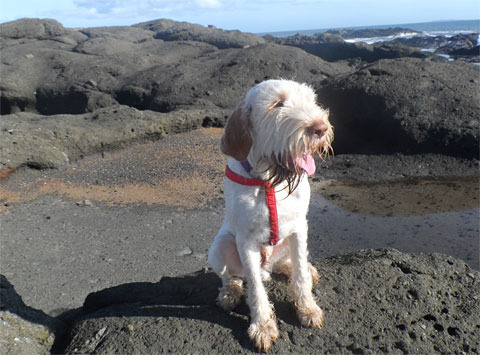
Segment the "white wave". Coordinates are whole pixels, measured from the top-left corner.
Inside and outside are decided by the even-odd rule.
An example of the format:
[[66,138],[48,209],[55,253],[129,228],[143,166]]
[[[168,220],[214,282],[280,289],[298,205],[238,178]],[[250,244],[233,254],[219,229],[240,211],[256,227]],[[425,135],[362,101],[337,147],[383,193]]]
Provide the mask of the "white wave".
[[403,33],[399,33],[394,35],[386,36],[371,37],[365,38],[360,38],[346,39],[345,42],[352,43],[363,42],[369,44],[373,44],[373,43],[389,41],[399,38],[410,38],[420,36],[423,34],[409,32],[405,32]]
[[452,61],[455,60],[448,55],[446,54],[437,53],[437,56],[442,57],[448,60],[448,61]]
[[431,37],[440,36],[451,37],[460,34],[468,34],[475,33],[474,31],[468,30],[446,30],[444,31],[428,31],[422,32],[422,35],[425,36]]
[[[399,38],[403,38],[426,37],[432,37],[443,36],[449,38],[459,34],[470,34],[476,32],[469,30],[450,30],[448,31],[427,31],[419,33],[405,32],[399,33],[394,35],[386,36],[371,37],[359,38],[346,39],[345,42],[352,43],[363,42],[367,44],[390,41]],[[480,34],[477,40],[477,45],[480,45]]]

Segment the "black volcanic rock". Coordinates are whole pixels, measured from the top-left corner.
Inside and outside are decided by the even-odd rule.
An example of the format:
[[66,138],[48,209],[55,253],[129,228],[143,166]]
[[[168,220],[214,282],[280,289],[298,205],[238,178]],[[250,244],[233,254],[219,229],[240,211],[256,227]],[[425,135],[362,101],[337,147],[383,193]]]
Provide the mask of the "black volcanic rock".
[[448,38],[444,36],[413,36],[415,37],[401,38],[397,38],[389,41],[390,44],[395,45],[400,45],[419,48],[428,49],[436,49],[445,45],[449,42]]
[[479,159],[479,131],[480,89],[478,80],[480,68],[471,64],[459,62],[446,62],[440,63],[411,58],[401,58],[393,60],[382,60],[363,68],[355,73],[333,78],[321,84],[318,92],[323,104],[330,108],[331,120],[336,130],[334,148],[337,153],[361,153],[365,154],[404,153],[434,153]]
[[80,32],[85,35],[90,39],[99,38],[112,38],[129,42],[136,43],[146,41],[153,38],[155,34],[154,32],[141,28],[130,26],[109,26],[107,27],[96,27],[86,28],[80,29]]
[[436,54],[447,55],[456,59],[471,62],[480,62],[480,47],[478,44],[479,33],[472,33],[468,34],[459,34],[451,37],[441,36],[417,36],[409,38],[400,38],[387,42],[392,45],[401,45],[426,49],[430,50]]
[[[313,288],[318,302],[325,312],[325,322],[322,330],[300,327],[288,293],[288,283],[286,278],[274,275],[273,280],[266,285],[278,319],[280,336],[272,350],[278,354],[306,353],[310,354],[363,353],[419,353],[423,354],[442,353],[476,353],[480,347],[480,302],[480,274],[459,260],[438,254],[404,254],[392,249],[372,250],[368,249],[332,257],[314,262],[321,276],[319,284]],[[233,312],[226,313],[214,304],[221,281],[211,272],[201,271],[189,275],[163,278],[157,283],[140,282],[122,285],[90,294],[83,305],[84,315],[75,321],[65,353],[69,354],[82,353],[108,354],[113,353],[167,353],[171,352],[220,354],[229,353],[249,354],[258,352],[246,336],[249,322],[248,309],[243,301]]]
[[[461,48],[453,49],[448,51],[448,54],[454,56],[480,56],[480,46],[474,46],[476,47],[468,48]],[[444,48],[440,48],[439,50],[444,50]],[[478,59],[477,62],[479,61]]]
[[155,38],[167,41],[198,41],[208,43],[215,46],[220,49],[233,48],[242,48],[265,43],[263,38],[254,34],[237,31],[230,31],[219,29],[213,26],[205,27],[200,25],[183,22],[178,22],[166,19],[161,19],[147,22],[134,25],[134,26],[155,32]]
[[44,116],[32,113],[24,112],[2,116],[0,120],[0,169],[11,167],[27,166],[35,169],[58,168],[66,168],[70,162],[88,155],[121,148],[136,143],[146,142],[159,139],[168,134],[188,131],[210,125],[216,122],[223,124],[230,113],[212,108],[205,110],[197,109],[183,110],[167,113],[160,113],[147,110],[140,111],[132,107],[115,105],[89,113],[72,115],[68,114]]
[[479,55],[477,41],[479,37],[479,33],[474,33],[470,34],[459,34],[448,38],[448,42],[436,50],[436,53],[439,53],[451,55]]
[[194,104],[202,106],[214,105],[223,108],[233,108],[239,101],[250,87],[264,80],[272,78],[293,78],[300,81],[311,82],[317,79],[329,77],[352,69],[343,64],[331,64],[295,48],[269,44],[265,44],[242,49],[229,49],[211,52],[187,62],[169,64],[162,67],[152,67],[143,71],[134,73],[122,80],[123,84],[115,93],[118,102],[142,109],[149,109],[163,112],[182,107],[187,107]]
[[1,36],[6,38],[17,39],[23,38],[30,39],[49,39],[67,34],[68,30],[64,28],[62,24],[55,20],[51,19],[43,19],[26,18],[22,19],[1,24]]
[[390,44],[401,45],[420,48],[438,50],[439,53],[449,54],[449,51],[460,49],[470,49],[477,46],[478,33],[471,33],[469,34],[459,34],[451,37],[441,36],[417,36],[406,38],[399,38],[389,41]]
[[312,36],[297,34],[297,35],[284,38],[277,38],[269,36],[265,37],[268,41],[284,45],[298,47],[309,53],[331,62],[342,60],[358,59],[368,62],[372,62],[381,59],[389,59],[405,57],[415,57],[424,58],[429,56],[429,54],[420,52],[418,49],[399,45],[392,45],[388,43],[382,43],[371,45],[361,42],[352,43],[346,42],[339,34],[327,32],[326,33],[311,35]]
[[[47,115],[58,114],[80,114],[119,103],[162,112],[168,112],[178,107],[191,105],[233,107],[250,86],[269,77],[297,78],[297,80],[310,82],[350,69],[344,64],[329,64],[298,49],[270,44],[253,44],[264,41],[261,37],[253,36],[253,42],[243,43],[251,35],[204,28],[200,38],[179,41],[155,39],[164,20],[145,24],[140,27],[118,27],[55,31],[50,37],[45,37],[45,28],[49,26],[51,20],[38,20],[33,22],[43,36],[41,41],[17,38],[27,25],[31,25],[31,20],[21,20],[0,26],[0,45],[2,49],[1,78],[1,114],[29,111]],[[236,39],[244,44],[221,50],[207,42],[213,42],[225,34],[224,41]],[[186,26],[172,21],[166,21],[171,25],[168,29]],[[194,25],[195,32],[202,26]]]
[[[64,167],[70,161],[92,153],[162,136],[160,127],[134,127],[135,133],[122,136],[117,129],[108,130],[92,118],[98,113],[114,127],[113,112],[118,107],[121,116],[133,123],[143,110],[145,117],[156,116],[150,111],[184,117],[184,112],[191,112],[194,123],[183,125],[184,129],[202,126],[198,122],[210,115],[211,122],[221,126],[230,112],[253,84],[272,78],[285,78],[313,84],[319,91],[319,101],[330,109],[336,130],[335,146],[337,153],[426,153],[449,154],[467,158],[478,157],[478,67],[456,63],[435,63],[429,60],[412,59],[384,60],[365,67],[362,61],[409,56],[425,56],[416,49],[385,44],[346,43],[339,35],[328,33],[312,36],[299,35],[282,39],[266,38],[270,43],[250,44],[221,49],[211,44],[225,34],[225,42],[236,37],[240,42],[250,37],[234,32],[194,26],[167,20],[154,21],[130,27],[103,27],[83,29],[66,29],[54,20],[25,19],[0,25],[1,70],[1,125],[0,166]],[[189,28],[197,35],[180,40],[157,40],[158,33],[175,30],[179,33]],[[72,123],[71,134],[54,134],[54,128],[67,127],[69,119]],[[81,128],[82,119],[88,121],[91,131],[87,135]],[[48,132],[40,134],[34,133],[43,125]],[[254,42],[260,37],[251,37]]]
[[[144,27],[108,27],[73,30],[65,29],[55,22],[59,30],[49,32],[43,29],[53,26],[50,20],[33,20],[25,19],[0,25],[0,45],[2,49],[0,90],[1,94],[2,132],[0,164],[4,166],[63,167],[70,161],[107,147],[111,149],[142,138],[143,130],[139,128],[133,134],[116,136],[116,130],[104,130],[99,120],[91,120],[90,112],[99,112],[100,117],[106,116],[120,104],[122,108],[118,112],[125,112],[125,106],[164,113],[175,111],[180,118],[184,115],[181,110],[191,111],[196,118],[195,110],[209,111],[218,126],[225,122],[225,114],[218,116],[217,111],[234,108],[250,87],[268,78],[290,78],[309,83],[352,70],[344,63],[328,63],[299,49],[272,44],[259,44],[243,48],[220,49],[208,43],[197,41],[167,41],[155,39],[156,27],[165,21],[156,22]],[[45,127],[59,128],[68,120],[72,123],[71,134],[56,134]],[[78,122],[92,121],[91,132],[86,135]],[[149,129],[151,137],[161,136],[161,129]],[[42,126],[50,133],[39,135],[34,132]],[[73,148],[79,140],[83,154]],[[30,28],[33,22],[35,30],[27,33],[24,28]],[[58,115],[50,119],[42,119],[42,115]],[[17,38],[20,33],[33,38]],[[41,41],[32,37],[39,33],[42,37]],[[201,127],[197,122],[187,127]],[[138,114],[128,115],[134,121]],[[202,119],[210,115],[206,112]]]

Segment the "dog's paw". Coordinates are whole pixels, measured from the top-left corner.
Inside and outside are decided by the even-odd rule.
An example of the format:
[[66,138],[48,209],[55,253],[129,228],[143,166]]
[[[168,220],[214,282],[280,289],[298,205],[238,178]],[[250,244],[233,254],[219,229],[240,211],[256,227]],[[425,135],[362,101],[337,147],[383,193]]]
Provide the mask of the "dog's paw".
[[262,323],[252,323],[248,329],[248,333],[250,338],[255,344],[259,351],[268,352],[273,344],[279,337],[279,333],[275,317],[273,317]]
[[324,317],[323,310],[315,304],[308,307],[297,307],[297,315],[302,325],[306,327],[319,328],[323,326]]
[[243,290],[242,281],[238,280],[232,280],[220,288],[220,291],[218,296],[217,301],[218,306],[228,312],[234,309],[238,304],[243,294]]
[[262,269],[261,270],[261,275],[262,281],[270,281],[271,279],[271,274],[268,270]]

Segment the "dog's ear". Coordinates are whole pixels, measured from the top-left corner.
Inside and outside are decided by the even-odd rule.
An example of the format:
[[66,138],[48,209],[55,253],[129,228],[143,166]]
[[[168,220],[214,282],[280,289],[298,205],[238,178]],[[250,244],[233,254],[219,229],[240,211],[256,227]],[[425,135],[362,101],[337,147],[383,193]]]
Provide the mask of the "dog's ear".
[[228,120],[226,125],[224,134],[221,139],[221,151],[225,154],[234,158],[239,161],[243,161],[247,159],[248,154],[252,145],[251,127],[250,116],[250,109],[245,107],[241,104],[232,114]]

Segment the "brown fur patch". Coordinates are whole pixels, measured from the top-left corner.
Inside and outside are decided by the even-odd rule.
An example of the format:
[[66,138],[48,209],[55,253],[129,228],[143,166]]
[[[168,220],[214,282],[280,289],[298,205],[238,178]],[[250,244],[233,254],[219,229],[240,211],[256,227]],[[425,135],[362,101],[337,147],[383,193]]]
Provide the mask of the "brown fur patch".
[[246,111],[239,106],[232,114],[228,120],[226,125],[224,134],[221,140],[221,150],[224,154],[232,157],[239,161],[242,161],[246,159],[252,145],[251,129],[250,125],[249,112],[244,112]]

